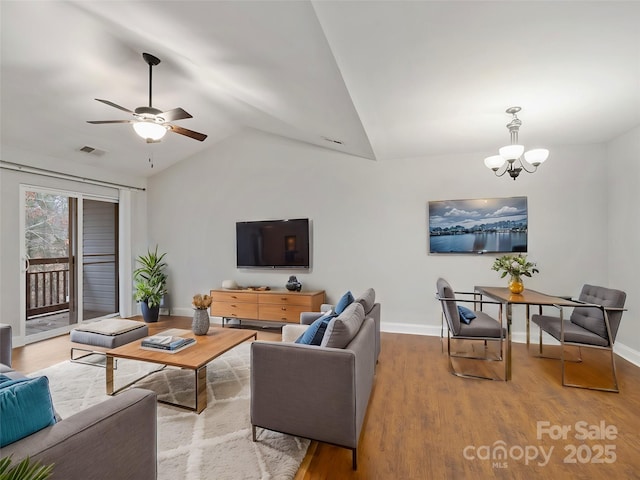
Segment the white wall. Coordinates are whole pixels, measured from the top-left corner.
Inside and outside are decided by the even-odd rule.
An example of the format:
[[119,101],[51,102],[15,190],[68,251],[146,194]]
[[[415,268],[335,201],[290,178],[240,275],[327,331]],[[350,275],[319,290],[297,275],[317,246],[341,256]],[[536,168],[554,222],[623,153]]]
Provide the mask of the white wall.
[[[482,164],[483,153],[375,162],[249,130],[235,136],[149,179],[148,193],[132,193],[132,250],[133,258],[158,243],[167,256],[172,307],[175,312],[190,315],[191,295],[218,287],[224,279],[234,279],[244,285],[283,286],[290,274],[296,274],[306,289],[325,289],[329,301],[334,301],[348,288],[356,294],[373,285],[383,308],[383,324],[388,331],[439,333],[439,308],[433,297],[437,277],[444,276],[458,289],[465,290],[479,284],[500,285],[505,281],[490,269],[494,256],[432,256],[427,254],[427,201],[432,200],[526,195],[529,200],[529,257],[539,265],[541,273],[526,281],[527,287],[551,293],[575,295],[586,281],[626,290],[629,297],[617,344],[629,358],[640,352],[640,328],[633,320],[638,313],[639,284],[636,272],[640,234],[638,219],[640,168],[640,127],[606,145],[552,146],[551,158],[535,175],[522,174],[518,180],[494,177]],[[309,216],[313,225],[313,267],[309,272],[242,270],[235,269],[235,221]],[[86,185],[0,169],[0,321],[18,326],[19,231],[18,202],[20,183],[100,193]],[[144,184],[144,179],[125,179],[93,169],[85,169],[3,151],[3,160],[65,171],[122,183]],[[514,338],[522,338],[523,327],[522,312],[516,312]],[[134,314],[139,312],[132,300]]]
[[[290,274],[296,274],[306,289],[325,289],[331,303],[349,288],[355,295],[372,285],[382,306],[382,319],[386,330],[439,333],[440,311],[433,294],[437,277],[444,276],[459,290],[472,289],[474,285],[507,285],[490,267],[495,256],[432,256],[427,254],[427,201],[434,200],[527,195],[529,207],[529,257],[539,265],[541,273],[524,282],[530,288],[555,294],[577,295],[584,282],[607,285],[607,218],[606,151],[604,145],[552,146],[551,158],[534,175],[524,174],[516,180],[495,177],[483,164],[484,153],[375,162],[248,130],[149,179],[149,243],[159,242],[161,250],[168,252],[169,282],[174,311],[189,314],[192,294],[219,287],[224,279],[235,279],[240,285],[266,285],[282,288]],[[235,221],[296,217],[310,217],[313,227],[313,268],[308,272],[241,270],[235,268]],[[514,332],[524,332],[523,312],[515,312]]]
[[[637,320],[640,313],[640,284],[638,272],[640,265],[640,188],[640,126],[611,142],[607,148],[609,194],[608,229],[610,233],[608,246],[609,258],[609,276],[611,286],[627,292],[626,308],[629,310],[623,314],[616,347],[623,349],[620,353],[640,364],[640,325]],[[626,353],[626,347],[634,351]]]

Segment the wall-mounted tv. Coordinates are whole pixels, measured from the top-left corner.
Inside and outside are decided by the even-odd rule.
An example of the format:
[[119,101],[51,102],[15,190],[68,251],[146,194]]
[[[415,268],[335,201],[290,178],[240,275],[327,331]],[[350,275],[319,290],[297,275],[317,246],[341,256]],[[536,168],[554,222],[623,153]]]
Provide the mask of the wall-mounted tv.
[[528,220],[527,197],[432,201],[428,203],[429,252],[433,254],[450,253],[459,254],[472,253],[476,254],[487,253],[527,252],[528,242]]
[[271,220],[236,222],[236,236],[237,268],[310,268],[310,232],[308,219],[288,219],[286,220]]

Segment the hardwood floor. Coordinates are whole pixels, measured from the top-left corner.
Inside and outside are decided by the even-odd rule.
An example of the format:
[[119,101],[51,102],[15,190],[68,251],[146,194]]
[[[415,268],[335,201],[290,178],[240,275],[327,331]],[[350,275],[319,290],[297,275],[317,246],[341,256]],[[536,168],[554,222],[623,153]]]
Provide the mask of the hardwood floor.
[[[381,354],[359,449],[359,469],[355,472],[351,470],[351,451],[333,446],[313,443],[297,476],[296,480],[385,479],[589,479],[604,476],[613,479],[640,479],[640,368],[618,357],[616,361],[620,386],[620,394],[561,387],[559,360],[536,358],[527,354],[524,344],[513,344],[513,377],[511,382],[476,380],[455,377],[449,373],[446,353],[442,353],[440,338],[383,333]],[[69,359],[69,335],[14,349],[14,367],[26,373]],[[577,375],[588,381],[607,382],[606,368],[589,374],[585,368],[599,361],[607,363],[607,356],[583,351],[584,364],[576,364],[571,370],[572,380]],[[161,322],[152,326],[152,333],[171,327],[189,328],[190,317],[162,317]],[[258,339],[278,340],[280,334],[259,331]],[[491,458],[493,453],[503,451],[496,447],[506,448],[505,458]],[[565,428],[566,438],[555,435]],[[466,368],[472,364],[466,361],[457,365]],[[500,374],[500,363],[494,366]]]

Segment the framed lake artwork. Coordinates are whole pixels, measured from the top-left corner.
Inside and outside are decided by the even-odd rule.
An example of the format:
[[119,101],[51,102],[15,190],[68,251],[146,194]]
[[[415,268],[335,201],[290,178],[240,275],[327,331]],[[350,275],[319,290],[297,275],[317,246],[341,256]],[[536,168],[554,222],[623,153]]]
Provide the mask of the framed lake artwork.
[[528,218],[527,197],[509,197],[507,198],[496,198],[432,201],[428,201],[428,248],[430,254],[470,254],[527,252],[528,244]]

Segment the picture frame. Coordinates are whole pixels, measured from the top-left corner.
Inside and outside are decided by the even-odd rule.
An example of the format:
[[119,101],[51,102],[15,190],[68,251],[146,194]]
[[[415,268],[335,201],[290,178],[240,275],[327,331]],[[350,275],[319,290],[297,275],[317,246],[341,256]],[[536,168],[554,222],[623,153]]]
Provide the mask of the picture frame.
[[528,206],[527,197],[516,197],[428,201],[428,254],[473,254],[496,253],[524,253],[528,251]]

